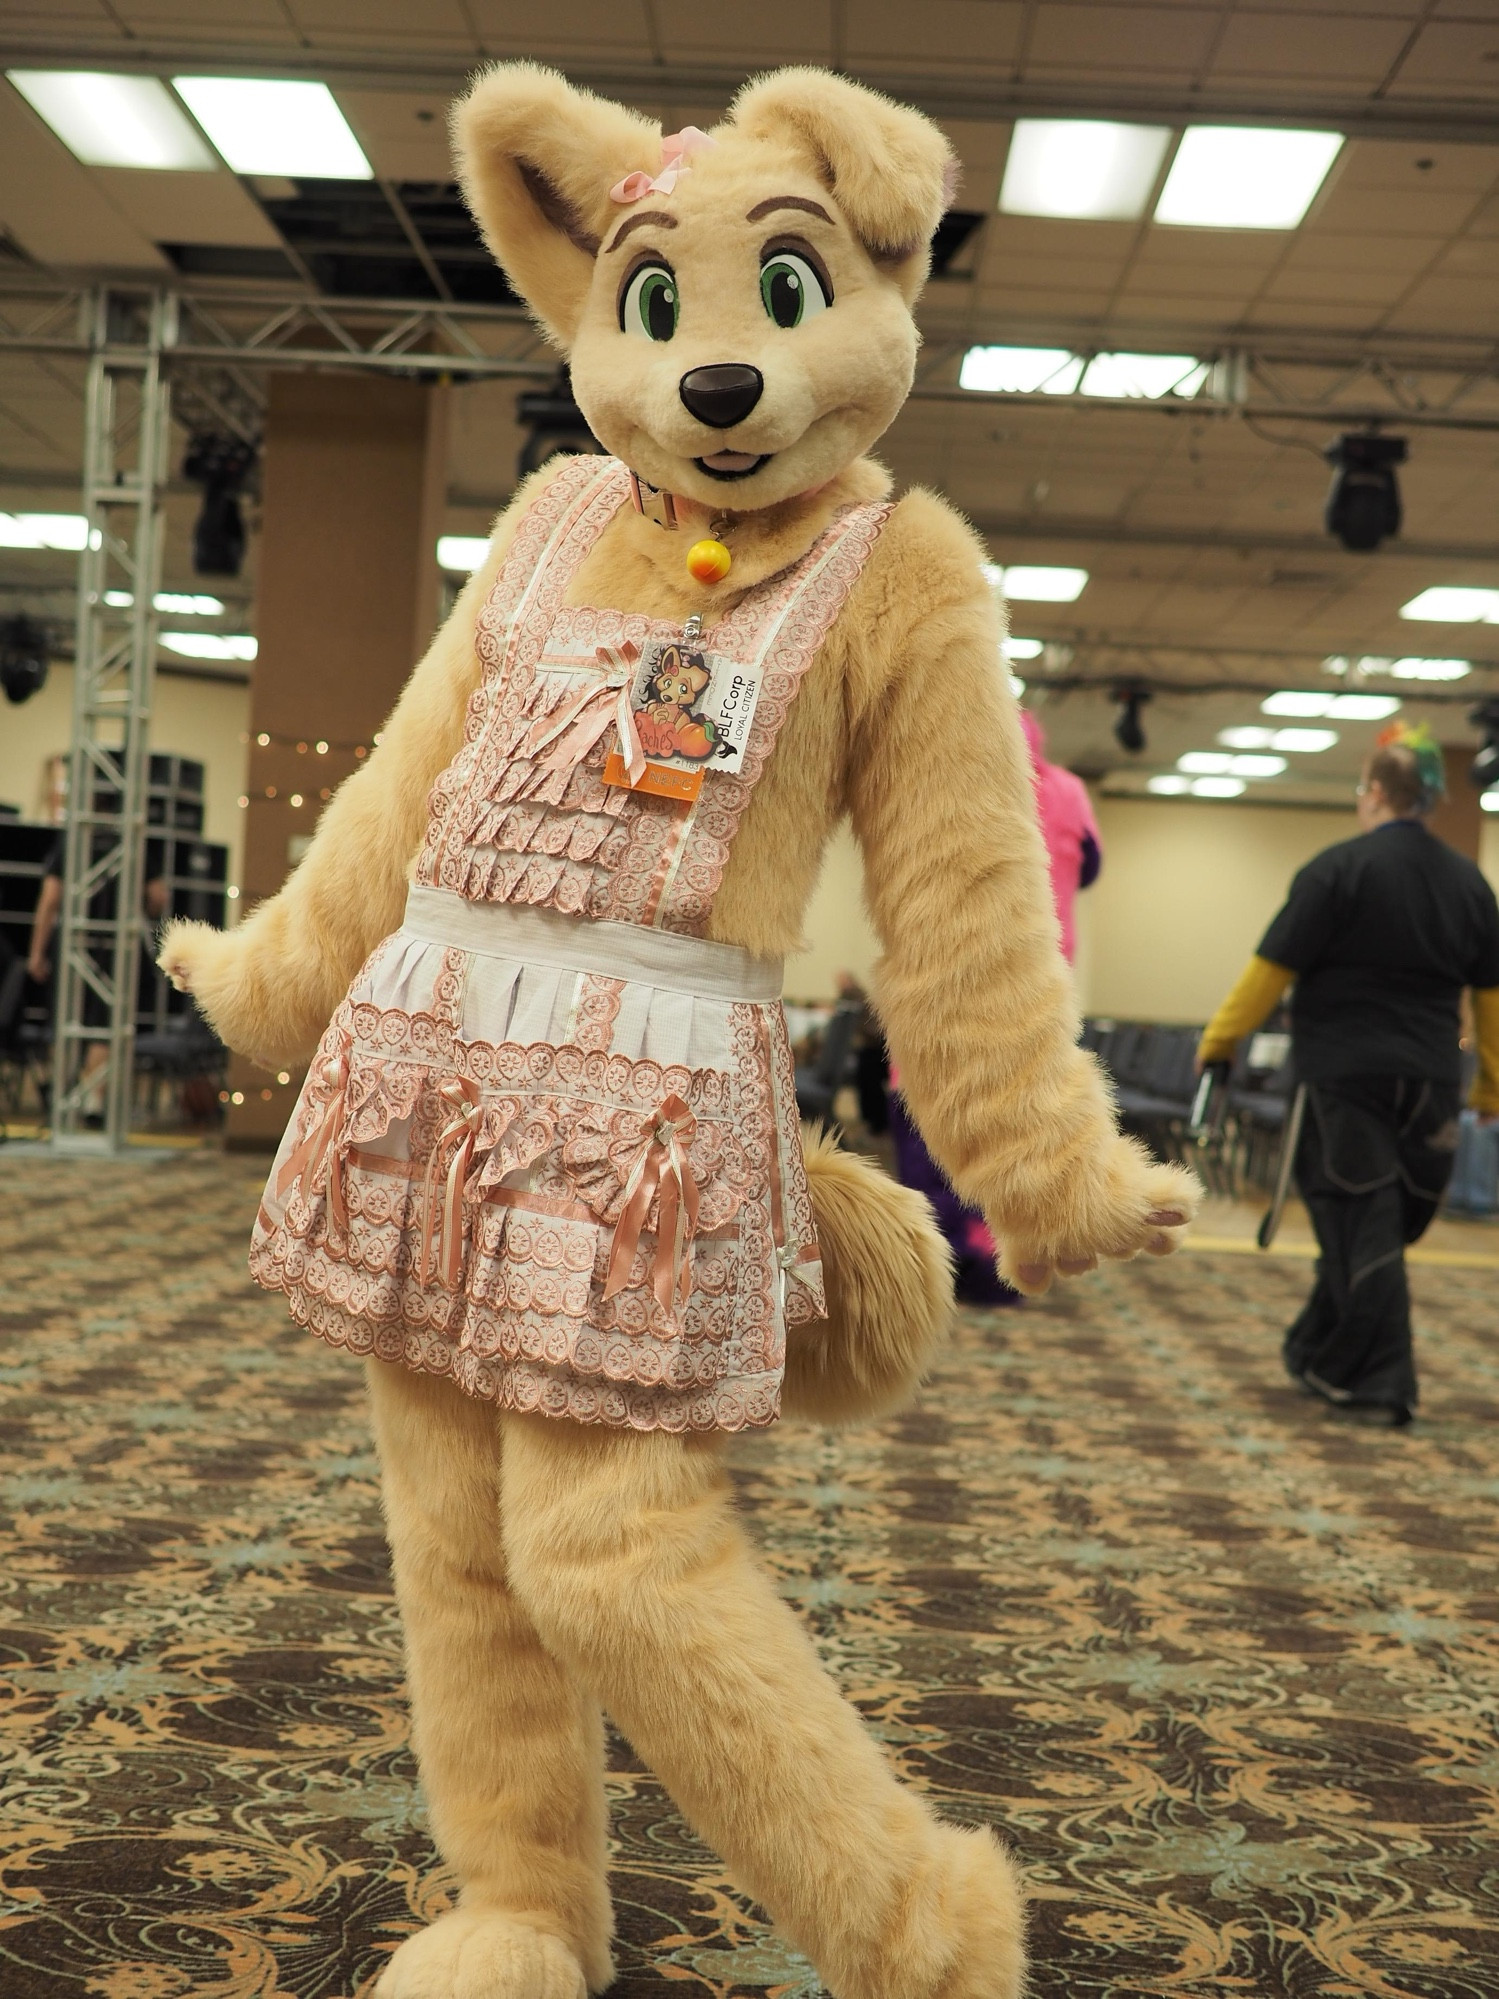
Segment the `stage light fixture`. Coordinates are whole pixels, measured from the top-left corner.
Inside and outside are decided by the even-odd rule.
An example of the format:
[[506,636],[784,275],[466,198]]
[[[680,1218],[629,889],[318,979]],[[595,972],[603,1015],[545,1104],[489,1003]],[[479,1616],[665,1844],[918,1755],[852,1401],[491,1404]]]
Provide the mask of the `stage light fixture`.
[[[1494,793],[1499,786],[1499,697],[1490,697],[1470,711],[1468,720],[1483,731],[1485,741],[1474,757],[1469,772],[1471,782],[1482,794]],[[1484,801],[1486,810],[1499,810],[1499,804],[1490,804],[1487,795]]]
[[183,467],[184,477],[204,487],[203,501],[193,532],[193,567],[196,574],[233,577],[240,574],[245,552],[246,532],[238,500],[256,461],[255,447],[238,438],[201,433],[192,439]]
[[11,703],[19,705],[37,693],[46,682],[49,663],[46,631],[38,622],[22,614],[0,621],[0,686]]
[[1325,529],[1350,551],[1369,552],[1400,531],[1402,508],[1394,467],[1405,462],[1408,452],[1406,439],[1372,434],[1346,434],[1325,448],[1324,455],[1335,470],[1324,513]]
[[1152,699],[1151,689],[1142,682],[1125,682],[1115,688],[1112,697],[1120,706],[1121,711],[1114,721],[1113,734],[1120,747],[1129,754],[1136,755],[1144,751],[1148,742],[1141,718],[1141,711]]

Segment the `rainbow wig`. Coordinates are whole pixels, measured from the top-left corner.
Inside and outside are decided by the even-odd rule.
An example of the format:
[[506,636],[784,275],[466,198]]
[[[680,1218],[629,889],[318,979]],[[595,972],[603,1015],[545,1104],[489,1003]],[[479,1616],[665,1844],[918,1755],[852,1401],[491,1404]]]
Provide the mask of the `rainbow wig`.
[[1408,750],[1414,757],[1421,794],[1419,810],[1423,813],[1429,812],[1446,794],[1445,765],[1442,749],[1426,723],[1414,724],[1397,723],[1382,732],[1377,739],[1378,748],[1398,747]]

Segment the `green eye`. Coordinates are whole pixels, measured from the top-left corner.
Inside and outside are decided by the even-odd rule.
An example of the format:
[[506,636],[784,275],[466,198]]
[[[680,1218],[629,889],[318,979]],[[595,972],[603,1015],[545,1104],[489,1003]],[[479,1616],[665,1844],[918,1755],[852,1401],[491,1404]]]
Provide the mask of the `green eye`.
[[656,341],[670,341],[676,330],[679,314],[679,297],[675,276],[666,266],[646,263],[634,272],[625,288],[620,307],[620,325],[626,333],[642,335]]
[[808,258],[794,252],[782,250],[771,255],[762,266],[760,277],[761,298],[768,316],[781,328],[795,327],[825,310],[832,303],[830,286]]

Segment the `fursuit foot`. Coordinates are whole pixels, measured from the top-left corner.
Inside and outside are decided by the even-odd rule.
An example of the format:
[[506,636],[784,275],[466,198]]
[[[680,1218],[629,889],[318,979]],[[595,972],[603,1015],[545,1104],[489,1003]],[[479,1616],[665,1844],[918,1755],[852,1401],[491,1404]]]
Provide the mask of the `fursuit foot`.
[[580,1961],[564,1942],[521,1917],[495,1910],[457,1908],[401,1943],[375,1985],[370,1999],[586,1999],[586,1982]]

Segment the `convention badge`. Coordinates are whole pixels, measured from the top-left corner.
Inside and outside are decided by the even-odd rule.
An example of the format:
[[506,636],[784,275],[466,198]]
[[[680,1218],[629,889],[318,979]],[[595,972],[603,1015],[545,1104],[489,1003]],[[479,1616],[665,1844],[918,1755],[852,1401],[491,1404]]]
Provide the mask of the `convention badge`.
[[[609,756],[603,773],[605,782],[676,799],[696,798],[704,776],[718,771],[737,776],[741,770],[763,678],[763,671],[673,640],[650,642],[642,648],[630,693],[631,720],[637,743],[623,745]],[[637,774],[632,782],[629,765],[635,763]]]

